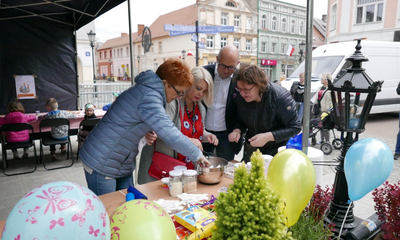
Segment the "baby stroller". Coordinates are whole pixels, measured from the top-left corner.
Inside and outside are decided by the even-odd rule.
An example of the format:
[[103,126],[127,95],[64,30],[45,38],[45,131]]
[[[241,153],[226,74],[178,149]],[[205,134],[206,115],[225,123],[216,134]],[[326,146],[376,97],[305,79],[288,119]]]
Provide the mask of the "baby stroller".
[[311,145],[316,145],[316,136],[319,131],[322,135],[324,130],[327,130],[332,131],[334,138],[331,146],[330,141],[325,139],[321,144],[320,148],[323,152],[324,154],[328,155],[333,151],[332,144],[335,149],[341,149],[343,145],[343,143],[340,139],[336,137],[334,129],[334,122],[331,114],[332,110],[330,108],[326,114],[322,114],[323,118],[322,119],[318,117],[310,119],[310,123],[309,136],[311,139]]

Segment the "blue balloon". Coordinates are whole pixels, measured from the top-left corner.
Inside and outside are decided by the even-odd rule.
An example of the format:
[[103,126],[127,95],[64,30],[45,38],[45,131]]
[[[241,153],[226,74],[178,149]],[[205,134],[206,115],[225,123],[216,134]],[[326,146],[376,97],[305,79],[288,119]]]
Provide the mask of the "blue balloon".
[[75,183],[65,181],[46,183],[45,184],[31,191],[20,200],[15,206],[8,217],[3,231],[2,240],[15,239],[22,240],[43,239],[73,240],[110,239],[110,224],[108,215],[106,210],[100,199],[90,190],[85,187]]
[[374,138],[365,138],[354,143],[349,149],[345,157],[344,170],[347,182],[349,198],[353,201],[359,200],[372,190],[378,187],[383,183],[384,183],[389,176],[393,168],[394,161],[391,149],[382,141]]

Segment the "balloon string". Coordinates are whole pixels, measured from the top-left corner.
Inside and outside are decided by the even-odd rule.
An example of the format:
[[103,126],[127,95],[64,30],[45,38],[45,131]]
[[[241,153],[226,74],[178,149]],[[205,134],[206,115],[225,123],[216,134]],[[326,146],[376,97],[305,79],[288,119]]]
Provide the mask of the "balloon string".
[[341,226],[339,234],[337,239],[339,240],[342,232],[345,221],[349,211],[350,207],[352,203],[352,201],[350,201],[349,205],[347,210],[343,221]]

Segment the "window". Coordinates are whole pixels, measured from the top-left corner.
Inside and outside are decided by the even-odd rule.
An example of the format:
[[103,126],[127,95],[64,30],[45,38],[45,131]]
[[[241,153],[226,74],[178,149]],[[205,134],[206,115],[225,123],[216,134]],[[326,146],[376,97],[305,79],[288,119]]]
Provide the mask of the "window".
[[221,37],[221,48],[222,48],[227,45],[227,38],[225,37]]
[[102,52],[99,52],[99,58],[102,59]]
[[262,22],[261,20],[262,24],[262,29],[267,29],[267,19],[266,15],[263,15],[262,18]]
[[229,1],[224,5],[227,6],[232,7],[236,7],[235,3]]
[[276,52],[276,43],[272,43],[272,45],[271,52],[274,53]]
[[110,58],[112,58],[112,50],[110,50]]
[[291,30],[290,30],[293,35],[295,32],[295,20],[292,20],[291,23]]
[[251,40],[246,39],[246,51],[250,51],[251,49]]
[[252,22],[252,17],[247,17],[246,21],[247,19],[246,29],[252,29],[253,28],[252,24],[253,20]]
[[107,59],[107,51],[105,51],[104,54],[104,58]]
[[282,32],[286,32],[286,19],[284,18],[282,19],[281,28]]
[[282,43],[281,46],[281,54],[285,54],[286,52],[286,43]]
[[304,23],[302,20],[300,23],[299,29],[299,33],[300,35],[304,35]]
[[118,48],[117,50],[117,58],[121,57],[120,56],[120,53]]
[[335,30],[336,29],[336,25],[337,9],[337,4],[335,4],[332,6],[331,13],[332,13],[331,16],[332,14],[331,19],[331,24],[330,28],[331,30]]
[[221,16],[221,26],[227,26],[228,24],[228,14],[226,13],[222,13]]
[[114,57],[118,55],[116,55],[116,50],[114,48],[113,53]]
[[131,55],[129,53],[129,49],[130,48],[126,47],[126,56],[127,56]]
[[268,43],[264,42],[261,42],[261,52],[264,53],[266,52],[266,44]]
[[123,49],[121,47],[120,51],[121,55],[121,59],[124,55],[123,54]]
[[275,15],[272,19],[272,27],[271,25],[272,31],[276,31],[277,25],[277,21]]
[[234,18],[234,26],[236,27],[240,27],[240,15],[235,15]]
[[214,48],[214,43],[213,45],[214,41],[214,37],[212,36],[207,36],[207,48]]
[[238,48],[236,49],[239,49],[239,38],[234,38],[234,46]]
[[358,0],[357,3],[357,12],[356,23],[365,23],[376,22],[380,22],[382,21],[383,13],[383,3],[381,3],[385,0]]
[[162,42],[159,42],[159,53],[162,53]]

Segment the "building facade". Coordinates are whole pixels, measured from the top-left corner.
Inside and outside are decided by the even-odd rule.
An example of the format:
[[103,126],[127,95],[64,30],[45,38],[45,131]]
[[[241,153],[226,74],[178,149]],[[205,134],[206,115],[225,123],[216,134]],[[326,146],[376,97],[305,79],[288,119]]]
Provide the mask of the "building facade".
[[[290,76],[299,63],[300,54],[299,53],[299,44],[306,41],[306,7],[296,5],[274,0],[260,0],[259,5],[259,22],[258,26],[259,30],[258,43],[258,60],[257,65],[264,69],[271,80],[278,80]],[[291,45],[294,49],[292,56],[286,54]]]
[[244,0],[197,0],[198,12],[198,16],[199,26],[234,26],[235,31],[232,33],[221,33],[211,34],[199,33],[199,39],[205,46],[205,48],[200,50],[200,54],[199,65],[206,65],[216,63],[216,57],[221,48],[227,45],[234,45],[239,49],[240,61],[241,63],[257,64],[257,28],[258,16],[257,7],[248,3]]
[[399,0],[328,0],[328,10],[327,33],[327,43],[333,43],[347,41],[352,41],[359,38],[368,40],[391,41],[400,41],[400,5]]

